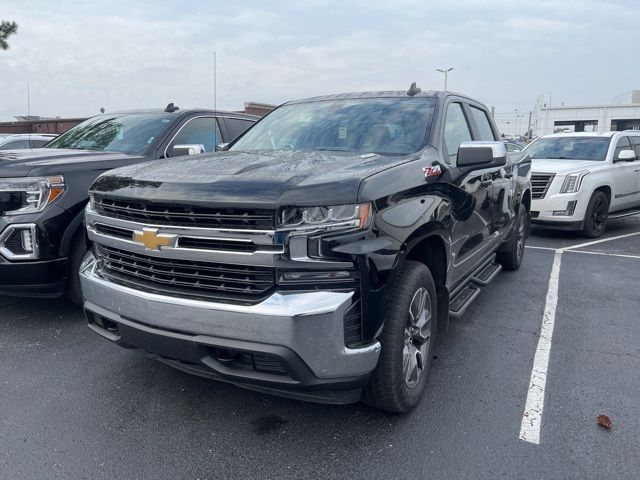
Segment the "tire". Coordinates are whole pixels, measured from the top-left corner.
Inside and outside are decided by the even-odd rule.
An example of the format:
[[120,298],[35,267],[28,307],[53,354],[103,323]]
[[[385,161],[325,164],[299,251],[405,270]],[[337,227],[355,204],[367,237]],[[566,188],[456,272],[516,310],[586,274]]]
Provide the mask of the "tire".
[[[423,395],[431,366],[437,328],[437,300],[435,284],[430,271],[424,264],[414,261],[406,261],[401,267],[386,299],[385,324],[379,339],[382,347],[378,363],[363,391],[363,403],[382,410],[395,413],[407,413],[418,405]],[[424,309],[419,308],[422,302]]]
[[75,233],[70,245],[67,280],[66,291],[66,296],[75,304],[81,307],[84,303],[80,283],[79,271],[82,260],[88,249],[88,246],[84,230],[82,227]]
[[608,218],[609,204],[609,199],[605,193],[601,191],[596,191],[591,197],[585,215],[583,229],[582,231],[583,235],[589,238],[599,238],[605,231]]
[[513,232],[510,239],[496,255],[496,261],[502,266],[504,270],[513,271],[518,270],[521,265],[524,253],[524,249],[528,228],[528,217],[525,205],[520,205],[516,218]]

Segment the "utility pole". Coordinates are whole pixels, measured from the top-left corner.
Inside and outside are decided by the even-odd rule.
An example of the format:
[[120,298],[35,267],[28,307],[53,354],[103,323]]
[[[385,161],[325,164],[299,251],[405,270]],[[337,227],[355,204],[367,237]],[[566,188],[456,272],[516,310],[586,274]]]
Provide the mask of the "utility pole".
[[518,134],[518,128],[519,120],[518,109],[515,109],[516,116],[515,127],[515,135],[517,138]]
[[27,83],[27,119],[29,119],[30,115],[30,86],[28,81]]
[[492,118],[495,118],[495,106],[492,106],[491,109],[491,114]]
[[436,69],[436,71],[443,73],[444,73],[444,91],[447,91],[448,71],[449,73],[455,67],[448,67],[450,68],[440,69]]
[[214,105],[214,111],[217,111],[217,81],[216,74],[217,76],[216,63],[216,51],[214,51],[213,54],[213,83]]
[[527,136],[529,137],[533,136],[531,134],[531,128],[532,116],[532,112],[530,109],[528,119],[528,123]]

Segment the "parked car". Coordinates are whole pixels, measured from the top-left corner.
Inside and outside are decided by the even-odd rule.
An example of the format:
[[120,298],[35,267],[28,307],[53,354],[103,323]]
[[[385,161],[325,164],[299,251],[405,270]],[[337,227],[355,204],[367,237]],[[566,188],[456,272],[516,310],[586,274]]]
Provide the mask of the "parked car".
[[449,92],[418,93],[414,87],[407,92],[377,92],[327,96],[291,102],[274,110],[221,153],[197,157],[172,159],[121,168],[101,175],[92,186],[85,220],[93,246],[82,264],[81,279],[90,329],[126,348],[136,348],[179,369],[263,392],[327,403],[365,402],[388,411],[407,412],[419,402],[426,385],[437,327],[446,328],[450,316],[458,317],[502,268],[516,270],[522,262],[530,205],[530,163],[510,161],[486,106],[470,98]]
[[548,135],[541,137],[529,145],[523,153],[532,158],[532,222],[536,225],[548,228],[567,230],[581,230],[586,237],[595,238],[604,233],[608,218],[618,218],[640,212],[640,131],[628,131],[596,133],[565,133]]
[[525,147],[525,145],[521,143],[513,141],[505,141],[504,143],[508,153],[511,154],[518,153],[522,151]]
[[55,138],[58,136],[54,134],[12,134],[4,136],[0,136],[0,150],[31,149],[42,148]]
[[35,150],[16,150],[0,152],[0,294],[27,296],[59,296],[66,291],[73,301],[81,303],[78,268],[87,248],[84,230],[82,226],[84,208],[88,200],[88,188],[100,173],[115,167],[189,153],[212,152],[219,142],[228,142],[254,123],[257,117],[242,114],[204,110],[180,110],[171,104],[165,109],[115,113],[96,116],[76,126],[52,141],[46,148]]

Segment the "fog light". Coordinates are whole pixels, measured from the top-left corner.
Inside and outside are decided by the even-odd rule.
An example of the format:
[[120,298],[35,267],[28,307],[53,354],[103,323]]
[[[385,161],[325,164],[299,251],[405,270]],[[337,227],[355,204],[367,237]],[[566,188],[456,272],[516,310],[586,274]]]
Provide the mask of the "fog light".
[[31,230],[24,229],[20,232],[22,233],[22,244],[24,251],[29,253],[33,253],[34,249],[34,243],[33,234]]
[[576,200],[568,202],[567,207],[565,210],[557,211],[553,211],[553,216],[570,216],[574,214],[577,202]]

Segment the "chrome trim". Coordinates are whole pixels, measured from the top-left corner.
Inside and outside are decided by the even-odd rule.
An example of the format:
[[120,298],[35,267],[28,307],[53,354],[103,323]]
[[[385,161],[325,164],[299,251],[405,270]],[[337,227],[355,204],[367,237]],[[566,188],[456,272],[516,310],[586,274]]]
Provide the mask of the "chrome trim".
[[163,247],[159,250],[152,250],[148,249],[143,245],[132,240],[128,240],[110,236],[97,232],[93,226],[88,224],[87,229],[89,239],[102,245],[126,250],[133,253],[143,254],[149,256],[184,260],[205,261],[215,263],[224,263],[229,264],[274,267],[276,260],[277,252],[267,251],[245,252],[240,252],[172,247]]
[[[33,260],[38,258],[39,248],[37,234],[37,225],[33,223],[25,223],[23,224],[10,224],[0,235],[0,254],[8,260]],[[7,248],[5,246],[5,241],[13,234],[15,230],[24,230],[29,229],[31,233],[34,247],[33,252],[29,254],[16,254]]]
[[212,336],[287,347],[300,356],[318,378],[335,378],[367,374],[376,367],[381,345],[376,341],[362,348],[346,348],[344,341],[344,314],[353,302],[354,291],[324,291],[276,292],[256,305],[238,305],[212,302],[160,295],[130,288],[103,279],[99,274],[98,261],[90,251],[83,261],[80,273],[86,310],[99,312],[103,309],[125,319],[153,327],[187,333],[197,342],[200,336]]

